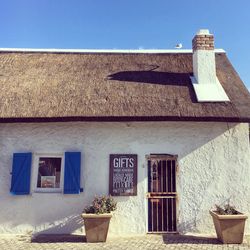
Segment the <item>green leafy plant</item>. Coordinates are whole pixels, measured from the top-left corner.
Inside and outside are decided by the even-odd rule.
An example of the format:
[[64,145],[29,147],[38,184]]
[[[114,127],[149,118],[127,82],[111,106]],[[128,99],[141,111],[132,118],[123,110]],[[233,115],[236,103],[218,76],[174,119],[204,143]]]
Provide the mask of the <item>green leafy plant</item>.
[[224,207],[217,205],[215,205],[216,209],[215,212],[216,212],[221,215],[234,215],[239,214],[241,213],[237,211],[234,206],[230,205],[231,204],[228,204],[224,205]]
[[83,212],[88,214],[90,213],[94,214],[98,214],[109,213],[116,210],[117,208],[117,202],[112,198],[114,197],[108,196],[96,196],[92,202],[93,203],[85,208],[84,208]]

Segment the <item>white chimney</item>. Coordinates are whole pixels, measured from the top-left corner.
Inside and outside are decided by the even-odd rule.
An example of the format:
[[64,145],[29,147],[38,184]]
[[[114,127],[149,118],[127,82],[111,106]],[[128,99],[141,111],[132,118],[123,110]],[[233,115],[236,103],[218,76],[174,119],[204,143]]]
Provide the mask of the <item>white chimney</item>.
[[216,75],[215,55],[214,46],[214,39],[213,35],[209,33],[209,30],[201,29],[196,34],[192,41],[193,53],[193,72],[194,76],[191,78],[196,95],[198,102],[217,102],[230,101],[228,97],[220,83]]

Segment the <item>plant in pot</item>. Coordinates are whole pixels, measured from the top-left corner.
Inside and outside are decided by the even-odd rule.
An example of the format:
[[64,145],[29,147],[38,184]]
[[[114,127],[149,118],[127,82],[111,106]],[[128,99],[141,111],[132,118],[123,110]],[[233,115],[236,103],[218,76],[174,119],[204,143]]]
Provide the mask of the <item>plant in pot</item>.
[[96,196],[92,202],[92,204],[84,209],[82,215],[81,215],[84,220],[85,229],[87,242],[106,242],[110,220],[112,216],[111,212],[116,210],[116,208],[117,202],[110,196]]
[[243,241],[244,233],[245,221],[248,217],[242,213],[238,211],[232,206],[228,204],[227,204],[223,207],[216,205],[215,204],[216,209],[210,211],[211,216],[212,216],[217,236],[220,241],[225,244],[241,244]]

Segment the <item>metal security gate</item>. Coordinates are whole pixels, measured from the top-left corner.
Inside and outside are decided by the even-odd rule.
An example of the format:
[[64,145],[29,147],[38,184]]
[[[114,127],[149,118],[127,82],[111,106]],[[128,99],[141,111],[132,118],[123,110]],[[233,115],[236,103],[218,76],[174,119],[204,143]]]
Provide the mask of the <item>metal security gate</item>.
[[177,160],[177,156],[171,155],[159,155],[155,154],[147,157],[148,163],[148,192],[147,196],[148,200],[148,233],[173,233],[177,232],[176,219],[176,201],[177,197],[176,188],[176,180]]

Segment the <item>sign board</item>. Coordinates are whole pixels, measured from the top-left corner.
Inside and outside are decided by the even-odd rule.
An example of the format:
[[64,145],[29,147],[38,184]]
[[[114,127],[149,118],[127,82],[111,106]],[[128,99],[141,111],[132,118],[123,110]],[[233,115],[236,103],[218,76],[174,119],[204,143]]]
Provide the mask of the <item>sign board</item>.
[[111,154],[110,157],[110,172],[109,187],[109,191],[110,195],[115,196],[136,196],[137,194],[137,155],[133,154]]

